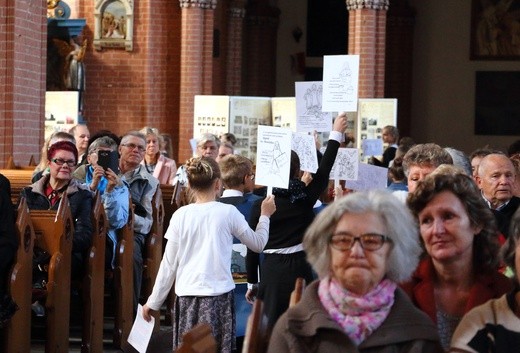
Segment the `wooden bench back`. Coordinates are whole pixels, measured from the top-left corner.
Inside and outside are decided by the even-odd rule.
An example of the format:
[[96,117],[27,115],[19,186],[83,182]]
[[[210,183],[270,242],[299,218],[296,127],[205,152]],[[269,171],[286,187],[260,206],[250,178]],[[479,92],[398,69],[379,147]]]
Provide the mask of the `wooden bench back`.
[[35,166],[37,165],[35,159],[33,155],[31,155],[29,162],[29,164],[25,166],[20,166],[15,163],[14,158],[12,155],[8,158],[8,160],[6,164],[6,169],[19,169],[24,170],[22,169],[29,170],[34,170]]
[[[162,257],[163,251],[163,241],[164,231],[163,227],[164,221],[164,208],[161,188],[158,186],[152,200],[153,222],[151,230],[147,237],[145,247],[143,273],[143,282],[142,293],[144,298],[148,298],[149,295],[151,295]],[[155,319],[155,328],[157,331],[160,327],[160,312],[154,312]]]
[[207,324],[199,324],[183,335],[182,343],[174,353],[217,353],[217,345],[212,333],[211,327]]
[[30,210],[30,216],[35,230],[36,238],[35,244],[48,252],[51,257],[48,272],[47,295],[45,304],[47,318],[46,331],[46,352],[68,352],[69,340],[68,334],[69,329],[71,262],[72,242],[74,227],[67,196],[65,193],[61,200],[57,211]]
[[17,304],[19,308],[5,329],[5,334],[3,338],[3,343],[1,347],[3,352],[29,352],[31,344],[31,316],[32,282],[32,272],[33,250],[35,236],[29,213],[25,199],[22,199],[17,209],[16,224],[16,232],[18,239],[18,249],[16,254],[14,263],[8,283],[8,289],[13,299]]
[[270,335],[270,331],[268,325],[268,319],[264,311],[264,302],[257,298],[253,304],[252,311],[248,319],[244,340],[242,349],[242,353],[266,353]]
[[101,200],[101,196],[98,191],[94,198],[91,214],[91,219],[93,227],[92,240],[92,245],[89,252],[87,270],[82,284],[83,288],[83,317],[82,340],[82,352],[87,353],[103,353],[103,324],[104,302],[105,259],[105,248],[106,236],[108,228],[108,222],[104,208]]
[[114,288],[116,297],[113,339],[115,346],[121,348],[125,345],[133,323],[133,285],[133,267],[134,231],[133,229],[134,215],[131,198],[129,198],[129,211],[127,224],[122,228],[118,230],[118,242],[116,246],[116,266],[114,270]]
[[295,282],[295,287],[293,291],[291,293],[289,307],[291,307],[298,303],[301,299],[304,291],[305,290],[306,282],[304,278],[300,277],[298,277]]
[[18,204],[18,199],[21,191],[23,188],[32,184],[31,180],[32,178],[33,172],[29,170],[11,169],[1,169],[0,174],[4,175],[5,177],[9,179],[11,186],[11,200],[14,205]]

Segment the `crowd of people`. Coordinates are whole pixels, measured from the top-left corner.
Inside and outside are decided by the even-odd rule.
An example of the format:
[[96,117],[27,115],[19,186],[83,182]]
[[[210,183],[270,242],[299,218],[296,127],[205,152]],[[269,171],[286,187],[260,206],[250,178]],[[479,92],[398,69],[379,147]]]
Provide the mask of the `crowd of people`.
[[[388,190],[352,191],[341,192],[318,212],[315,206],[330,186],[329,176],[339,148],[345,143],[346,114],[336,116],[328,143],[315,174],[301,173],[298,154],[291,152],[289,186],[275,189],[267,196],[266,189],[255,185],[254,162],[234,152],[233,134],[199,136],[193,158],[179,165],[163,152],[163,137],[156,128],[148,127],[118,136],[104,129],[91,136],[86,125],[78,125],[69,132],[57,132],[46,141],[31,184],[21,191],[30,209],[57,209],[63,195],[67,195],[74,223],[71,275],[76,281],[84,274],[92,232],[90,213],[95,192],[100,195],[109,223],[106,246],[106,269],[115,268],[116,231],[127,224],[130,206],[134,213],[134,307],[144,302],[143,316],[147,321],[163,304],[173,286],[176,296],[173,312],[173,349],[181,345],[183,334],[201,322],[210,324],[219,352],[236,352],[235,332],[234,283],[231,272],[232,245],[238,241],[247,246],[247,302],[262,300],[271,330],[268,352],[396,352],[506,352],[520,342],[520,210],[520,153],[513,143],[506,153],[486,146],[468,155],[459,150],[431,143],[417,144],[408,137],[400,137],[396,126],[385,126],[382,136],[387,148],[381,159],[372,158],[371,163],[388,167]],[[147,299],[141,297],[144,245],[152,226],[152,198],[160,184],[178,184],[187,188],[184,204],[173,215],[164,236],[167,242],[153,291]],[[8,180],[0,176],[1,215],[0,240],[0,325],[5,325],[17,311],[7,289],[7,277],[15,255],[14,213]],[[299,303],[289,308],[289,299],[297,278],[304,278],[308,284]]]

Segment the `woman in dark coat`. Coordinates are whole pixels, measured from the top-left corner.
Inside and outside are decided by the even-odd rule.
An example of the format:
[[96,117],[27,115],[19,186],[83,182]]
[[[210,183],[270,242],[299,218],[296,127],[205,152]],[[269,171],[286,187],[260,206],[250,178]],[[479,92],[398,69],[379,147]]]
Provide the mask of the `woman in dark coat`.
[[44,176],[32,185],[24,188],[21,192],[21,197],[25,197],[29,209],[40,210],[57,210],[62,196],[65,192],[67,194],[74,223],[74,227],[71,274],[73,279],[81,278],[84,271],[84,262],[87,258],[87,253],[92,241],[92,233],[93,229],[90,215],[92,208],[92,192],[84,185],[72,178],[72,174],[76,167],[78,155],[77,149],[73,143],[66,141],[61,141],[52,145],[49,149],[48,154],[50,173]]

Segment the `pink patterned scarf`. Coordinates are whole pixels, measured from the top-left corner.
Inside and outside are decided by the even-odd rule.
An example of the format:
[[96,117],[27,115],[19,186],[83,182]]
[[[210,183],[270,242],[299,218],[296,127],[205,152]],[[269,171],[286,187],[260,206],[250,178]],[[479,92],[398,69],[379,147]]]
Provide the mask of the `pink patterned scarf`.
[[319,297],[322,304],[334,321],[338,323],[353,342],[358,345],[362,342],[374,331],[380,326],[387,317],[394,302],[394,294],[396,287],[395,283],[387,279],[380,282],[374,289],[363,296],[358,296],[345,289],[334,279],[327,277],[320,281],[318,292]]

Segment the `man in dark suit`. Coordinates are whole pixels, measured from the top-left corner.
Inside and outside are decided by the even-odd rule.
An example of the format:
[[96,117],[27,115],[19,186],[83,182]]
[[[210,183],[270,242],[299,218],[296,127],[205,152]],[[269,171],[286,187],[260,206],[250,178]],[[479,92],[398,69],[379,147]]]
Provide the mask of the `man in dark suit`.
[[499,229],[504,236],[508,238],[511,218],[520,205],[520,198],[513,196],[515,177],[515,170],[514,166],[510,160],[505,154],[493,153],[484,157],[481,161],[478,168],[478,174],[476,178],[477,184],[481,191],[483,197],[486,202],[495,215]]

